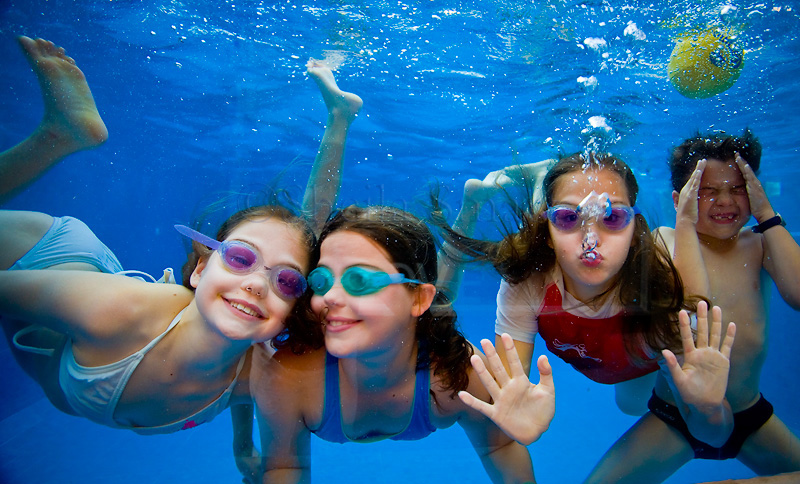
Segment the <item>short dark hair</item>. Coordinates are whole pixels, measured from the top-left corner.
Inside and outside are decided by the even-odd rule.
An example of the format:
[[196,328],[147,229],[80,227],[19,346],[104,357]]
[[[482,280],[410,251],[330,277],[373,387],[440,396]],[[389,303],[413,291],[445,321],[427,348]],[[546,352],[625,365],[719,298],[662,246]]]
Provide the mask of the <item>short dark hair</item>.
[[758,139],[749,128],[746,128],[741,136],[728,135],[724,132],[711,133],[703,135],[698,132],[696,136],[686,139],[679,145],[673,148],[669,161],[669,165],[673,190],[679,192],[686,183],[695,169],[698,161],[704,159],[712,158],[724,161],[734,160],[737,152],[749,165],[757,175],[759,171],[762,148]]

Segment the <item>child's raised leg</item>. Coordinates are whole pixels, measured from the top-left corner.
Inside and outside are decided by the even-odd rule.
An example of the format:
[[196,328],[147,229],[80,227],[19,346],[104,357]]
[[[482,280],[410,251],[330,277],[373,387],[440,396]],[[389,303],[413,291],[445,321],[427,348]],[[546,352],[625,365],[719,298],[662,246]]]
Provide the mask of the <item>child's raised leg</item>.
[[24,36],[19,38],[20,45],[39,81],[44,102],[45,113],[40,124],[31,136],[14,147],[0,154],[0,202],[4,201],[17,191],[34,180],[51,166],[66,156],[75,152],[96,147],[107,139],[108,132],[98,112],[90,90],[83,73],[61,47],[43,39],[34,40]]
[[303,201],[303,212],[313,219],[315,230],[321,229],[333,209],[341,183],[341,169],[347,133],[362,106],[363,102],[359,96],[341,90],[337,85],[330,67],[323,61],[311,59],[307,65],[307,73],[317,83],[328,110],[328,117],[325,130],[308,182]]
[[[485,176],[483,180],[470,179],[465,183],[461,208],[452,227],[457,232],[469,237],[473,235],[480,211],[485,203],[498,193],[515,184],[528,183],[533,189],[532,207],[537,207],[541,202],[541,183],[552,160],[544,160],[539,162],[525,165],[514,165],[492,172]],[[446,242],[439,254],[438,281],[437,286],[454,301],[458,293],[463,275],[463,264],[458,260],[458,256],[448,257],[448,251],[454,251]]]

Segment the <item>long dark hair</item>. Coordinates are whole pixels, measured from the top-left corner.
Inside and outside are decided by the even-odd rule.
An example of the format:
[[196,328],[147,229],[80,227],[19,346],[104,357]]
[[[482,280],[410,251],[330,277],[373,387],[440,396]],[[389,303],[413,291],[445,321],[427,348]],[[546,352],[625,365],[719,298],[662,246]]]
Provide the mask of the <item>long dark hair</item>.
[[[246,208],[235,213],[223,222],[216,235],[216,240],[224,241],[240,224],[258,219],[271,218],[278,220],[296,229],[302,235],[301,239],[309,254],[309,267],[314,267],[319,259],[319,254],[315,235],[308,221],[288,208],[277,205],[259,205]],[[311,293],[308,291],[296,300],[291,312],[285,322],[285,328],[270,342],[276,349],[287,348],[298,354],[307,350],[321,347],[324,343],[324,336],[310,308]],[[213,253],[209,248],[193,240],[192,248],[182,269],[182,285],[194,291],[189,281],[199,261],[207,259]]]
[[[682,309],[695,310],[698,298],[684,298],[683,284],[667,250],[655,240],[643,215],[637,214],[634,220],[634,231],[631,248],[623,265],[609,289],[596,297],[594,301],[603,299],[614,289],[619,288],[619,299],[626,312],[624,327],[627,349],[633,361],[642,362],[642,343],[646,344],[655,355],[665,346],[680,351],[680,337],[677,323],[677,312]],[[463,260],[488,261],[509,284],[521,283],[534,273],[552,271],[556,264],[556,255],[550,244],[550,232],[547,218],[543,215],[546,205],[533,213],[528,202],[522,205],[510,204],[519,226],[517,232],[507,233],[499,242],[477,240],[465,237],[452,230],[438,207],[437,197],[432,197],[431,220],[441,230],[444,238],[464,255]],[[590,170],[609,170],[619,175],[627,188],[629,205],[635,205],[639,189],[634,174],[628,165],[618,158],[603,154],[579,154],[560,159],[548,172],[543,181],[543,191],[547,207],[552,205],[556,182],[560,177],[576,171]]]
[[[434,238],[426,224],[412,214],[396,208],[383,206],[358,207],[350,206],[333,214],[320,232],[319,245],[332,233],[345,230],[357,233],[373,240],[387,251],[396,269],[407,277],[435,285],[437,280],[437,250]],[[419,347],[416,369],[433,368],[434,374],[442,378],[443,387],[454,396],[458,391],[466,389],[469,381],[468,370],[472,348],[457,326],[457,317],[450,301],[441,291],[437,291],[432,306],[418,318],[415,334]]]

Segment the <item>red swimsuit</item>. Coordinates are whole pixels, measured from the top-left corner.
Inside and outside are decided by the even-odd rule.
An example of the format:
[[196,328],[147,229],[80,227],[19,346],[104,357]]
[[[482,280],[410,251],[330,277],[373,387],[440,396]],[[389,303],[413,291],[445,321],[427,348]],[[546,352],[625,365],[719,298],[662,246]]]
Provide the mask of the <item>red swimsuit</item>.
[[562,296],[556,284],[552,283],[547,286],[541,313],[538,317],[538,331],[551,352],[594,381],[606,384],[614,384],[640,377],[659,369],[656,360],[647,361],[643,366],[634,361],[627,352],[623,334],[624,310],[608,318],[595,319],[576,316],[564,311],[562,303]]

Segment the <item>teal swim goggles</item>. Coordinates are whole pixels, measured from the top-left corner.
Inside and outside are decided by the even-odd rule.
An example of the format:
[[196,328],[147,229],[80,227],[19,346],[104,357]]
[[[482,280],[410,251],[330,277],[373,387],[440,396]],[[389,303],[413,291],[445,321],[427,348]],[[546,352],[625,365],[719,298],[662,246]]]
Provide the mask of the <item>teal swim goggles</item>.
[[[341,285],[347,293],[353,296],[363,296],[376,293],[390,285],[403,283],[424,284],[420,281],[406,278],[402,273],[389,274],[381,271],[373,271],[360,267],[349,267],[340,278]],[[333,287],[335,280],[333,273],[327,267],[317,267],[307,277],[308,285],[315,294],[321,296],[325,294]]]

